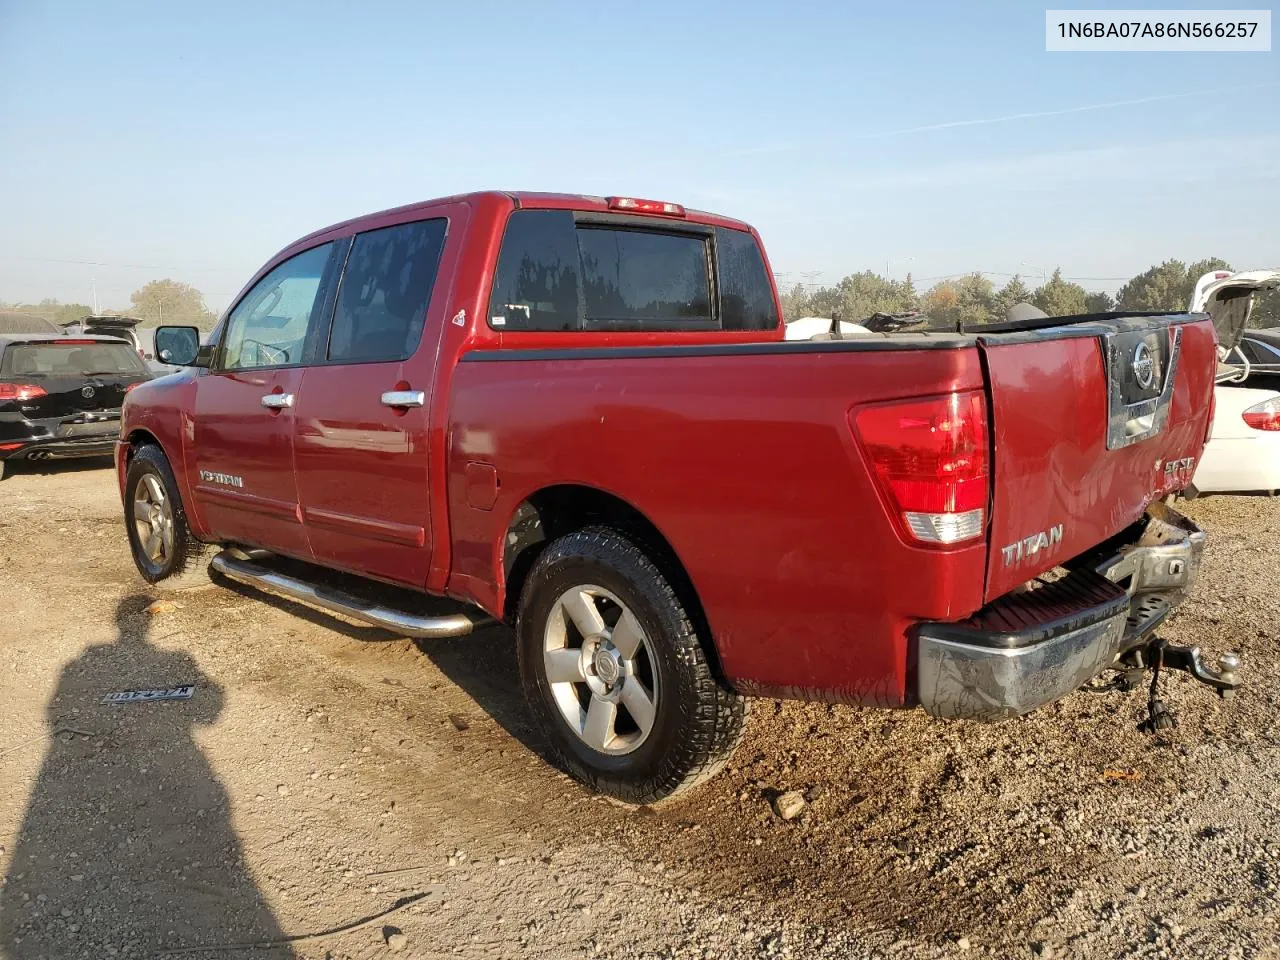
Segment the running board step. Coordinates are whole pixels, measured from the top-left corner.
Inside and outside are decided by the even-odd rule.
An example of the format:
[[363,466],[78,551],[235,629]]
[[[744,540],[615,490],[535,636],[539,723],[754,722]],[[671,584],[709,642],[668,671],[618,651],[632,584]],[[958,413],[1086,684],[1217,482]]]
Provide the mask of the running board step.
[[474,615],[462,612],[438,616],[419,616],[365,601],[349,594],[268,569],[248,559],[239,551],[224,550],[213,557],[210,565],[214,571],[234,581],[314,607],[330,613],[335,613],[406,637],[432,639],[464,636],[479,628],[493,623],[492,619],[478,612]]

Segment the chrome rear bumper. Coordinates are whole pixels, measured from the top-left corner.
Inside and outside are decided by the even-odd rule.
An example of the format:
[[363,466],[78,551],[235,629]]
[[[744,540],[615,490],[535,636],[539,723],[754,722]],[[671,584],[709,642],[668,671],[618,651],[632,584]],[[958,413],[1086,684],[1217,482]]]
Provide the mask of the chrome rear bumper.
[[1082,559],[1061,579],[1040,589],[1006,595],[962,623],[924,623],[916,630],[917,692],[920,705],[934,717],[994,720],[1020,715],[1065,696],[1114,663],[1120,654],[1144,641],[1192,589],[1199,569],[1206,536],[1195,524],[1163,504],[1153,504],[1138,534],[1128,546],[1105,549]]

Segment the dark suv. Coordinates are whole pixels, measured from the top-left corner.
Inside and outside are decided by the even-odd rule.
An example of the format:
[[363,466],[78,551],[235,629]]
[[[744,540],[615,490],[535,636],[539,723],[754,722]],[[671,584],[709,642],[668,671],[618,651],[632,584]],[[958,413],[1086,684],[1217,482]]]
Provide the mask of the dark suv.
[[120,409],[126,392],[153,376],[131,343],[113,337],[53,337],[42,334],[0,334],[0,477],[7,461],[109,455],[119,431]]

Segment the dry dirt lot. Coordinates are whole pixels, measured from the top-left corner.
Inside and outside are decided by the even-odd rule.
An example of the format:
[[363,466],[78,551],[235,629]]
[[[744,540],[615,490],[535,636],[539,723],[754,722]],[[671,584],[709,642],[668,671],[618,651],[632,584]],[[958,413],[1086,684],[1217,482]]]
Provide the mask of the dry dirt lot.
[[[1178,674],[1164,684],[1182,723],[1164,744],[1136,732],[1144,695],[1082,692],[1030,717],[996,726],[932,722],[923,715],[758,700],[746,739],[727,772],[692,794],[655,808],[628,809],[593,797],[546,764],[519,695],[510,635],[499,628],[462,640],[414,644],[220,586],[155,590],[138,579],[128,556],[112,473],[99,463],[22,470],[0,485],[0,955],[14,960],[175,956],[190,958],[573,957],[1280,957],[1280,724],[1280,599],[1275,570],[1280,501],[1213,499],[1187,505],[1213,538],[1198,593],[1166,631],[1176,641],[1242,652],[1250,685],[1227,703]],[[197,687],[191,700],[107,706],[99,701],[111,691],[189,683]],[[401,910],[351,931],[255,951],[212,947],[322,933],[396,908]],[[769,801],[792,788],[809,792],[806,814],[786,823]]]

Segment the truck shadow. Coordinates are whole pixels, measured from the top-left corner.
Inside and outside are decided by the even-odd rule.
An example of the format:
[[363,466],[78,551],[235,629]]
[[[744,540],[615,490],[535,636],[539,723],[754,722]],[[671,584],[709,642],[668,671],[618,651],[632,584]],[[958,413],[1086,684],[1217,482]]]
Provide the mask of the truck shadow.
[[[279,939],[282,932],[243,858],[240,841],[232,825],[228,795],[192,735],[195,727],[211,725],[222,711],[223,692],[185,652],[159,647],[149,641],[148,595],[132,595],[120,601],[115,612],[116,640],[91,646],[63,669],[47,709],[49,740],[0,892],[0,953],[8,958],[137,956],[166,948],[189,948],[208,944]],[[194,685],[190,699],[144,700],[107,705],[102,699],[113,692]],[[294,951],[284,948],[262,953],[272,958],[293,957]]]
[[[452,682],[520,744],[554,768],[547,741],[536,726],[526,706],[520,683],[513,632],[506,625],[492,624],[463,637],[413,640],[416,647]],[[464,606],[445,598],[428,597],[415,592],[369,581],[300,562],[273,558],[263,563],[275,569],[395,608],[425,615],[455,613]],[[218,586],[257,602],[264,602],[299,619],[363,643],[402,642],[405,637],[379,628],[352,623],[285,597],[277,596],[211,573]]]

